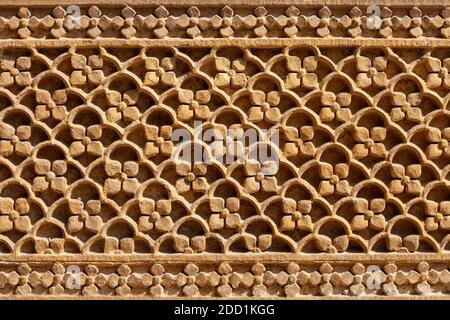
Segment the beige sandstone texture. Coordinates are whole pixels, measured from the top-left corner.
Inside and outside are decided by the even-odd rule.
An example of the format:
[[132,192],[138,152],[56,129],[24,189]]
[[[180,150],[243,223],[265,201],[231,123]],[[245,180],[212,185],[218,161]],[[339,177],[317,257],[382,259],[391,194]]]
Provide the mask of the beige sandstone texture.
[[[380,25],[372,29],[367,0],[296,1],[267,0],[255,1],[216,1],[130,0],[126,6],[118,1],[1,0],[0,9],[0,299],[168,299],[265,298],[276,299],[335,298],[410,299],[450,297],[450,110],[450,0],[373,1],[380,9]],[[279,142],[272,147],[279,160],[277,172],[268,172],[261,163],[246,159],[253,148],[278,131]],[[211,158],[179,163],[173,156],[178,145],[171,139],[181,128],[193,138],[187,149],[200,150]],[[230,138],[196,142],[196,137],[209,129],[236,134]],[[227,163],[220,160],[232,144],[245,155],[244,160]],[[258,141],[239,143],[239,136],[251,129],[258,134]]]

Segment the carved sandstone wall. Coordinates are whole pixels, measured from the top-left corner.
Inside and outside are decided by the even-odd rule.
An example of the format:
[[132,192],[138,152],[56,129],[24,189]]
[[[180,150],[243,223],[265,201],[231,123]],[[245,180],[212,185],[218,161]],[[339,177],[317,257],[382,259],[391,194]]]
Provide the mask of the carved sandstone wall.
[[[220,298],[396,297],[413,298],[423,296],[448,299],[450,292],[450,145],[450,1],[379,1],[380,25],[373,29],[365,0],[296,1],[292,7],[279,0],[229,1],[226,7],[218,1],[198,1],[192,6],[179,1],[129,1],[130,7],[113,1],[35,1],[2,1],[0,6],[0,298]],[[278,133],[280,138],[272,147],[280,162],[273,173],[248,157],[253,147]],[[190,134],[189,150],[200,150],[210,158],[178,163],[173,157],[178,145],[172,140],[178,129]],[[245,161],[220,161],[230,145],[237,145]],[[213,127],[218,132],[232,132],[234,136],[212,141],[198,138]],[[258,142],[238,141],[249,129],[257,133]]]

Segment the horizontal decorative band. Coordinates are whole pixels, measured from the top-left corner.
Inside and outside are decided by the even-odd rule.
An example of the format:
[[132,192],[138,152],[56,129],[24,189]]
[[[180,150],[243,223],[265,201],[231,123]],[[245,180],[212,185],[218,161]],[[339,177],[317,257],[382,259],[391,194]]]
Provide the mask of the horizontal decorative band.
[[[189,4],[184,4],[176,0],[127,0],[126,4],[136,6],[154,6],[161,5],[175,7],[182,7],[191,5],[207,7],[222,6],[225,2],[222,0],[197,0],[189,1]],[[336,7],[347,6],[368,6],[374,4],[373,0],[292,0],[288,4],[300,7],[322,6],[325,5]],[[404,0],[400,1],[396,0],[379,0],[375,3],[381,6],[399,7],[414,6],[435,7],[450,6],[450,0]],[[93,0],[41,0],[37,3],[36,0],[21,0],[20,5],[33,7],[37,7],[55,5],[92,5]],[[286,6],[286,0],[226,0],[227,4],[234,7],[263,6]],[[119,6],[123,5],[123,1],[117,0],[96,0],[94,4],[105,6]],[[2,0],[1,4],[5,6],[17,6],[17,1],[9,0]]]
[[82,297],[86,298],[125,297],[129,299],[162,298],[229,298],[237,299],[254,298],[286,298],[297,299],[332,296],[341,297],[378,298],[382,297],[423,298],[447,298],[450,287],[450,278],[449,263],[437,264],[423,261],[397,265],[393,263],[370,264],[354,263],[337,264],[322,262],[311,265],[298,264],[293,262],[259,263],[218,262],[214,264],[188,263],[122,264],[118,263],[98,264],[68,264],[57,262],[52,264],[20,263],[4,265],[0,263],[0,298],[14,299],[21,298],[72,298]]
[[424,253],[404,254],[393,253],[387,254],[383,253],[361,254],[354,253],[338,254],[300,254],[278,253],[270,253],[266,252],[261,254],[195,254],[190,255],[182,254],[160,254],[156,255],[140,254],[101,255],[97,254],[69,255],[16,255],[4,254],[0,255],[0,262],[9,263],[25,263],[23,262],[38,263],[63,262],[68,263],[89,263],[98,264],[114,262],[127,263],[198,263],[227,262],[265,262],[276,263],[286,261],[295,262],[305,264],[313,264],[319,261],[334,263],[347,263],[351,262],[372,263],[381,263],[386,261],[400,263],[407,263],[425,261],[436,263],[447,263],[450,259],[450,254],[446,253]]
[[225,46],[233,46],[247,48],[263,48],[270,49],[278,47],[291,46],[352,47],[382,47],[387,45],[392,48],[429,48],[450,47],[450,39],[432,39],[428,38],[412,39],[384,39],[360,38],[356,39],[342,38],[325,38],[321,39],[306,37],[304,38],[280,38],[270,39],[266,38],[258,39],[219,39],[215,38],[205,39],[117,39],[26,39],[0,40],[0,48],[68,48],[73,47],[86,48],[104,46],[104,47],[129,46],[144,48],[150,46],[198,47],[201,48],[207,48]]

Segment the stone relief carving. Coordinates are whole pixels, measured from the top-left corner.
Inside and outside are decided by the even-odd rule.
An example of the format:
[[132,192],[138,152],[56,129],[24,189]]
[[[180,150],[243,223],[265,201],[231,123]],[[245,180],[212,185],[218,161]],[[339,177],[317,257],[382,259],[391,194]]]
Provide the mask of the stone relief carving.
[[[448,298],[450,287],[449,257],[450,239],[450,145],[449,7],[381,7],[380,28],[373,30],[367,27],[366,7],[349,5],[314,7],[275,5],[268,2],[268,6],[174,6],[81,6],[81,16],[76,20],[61,6],[8,7],[1,11],[0,32],[0,297],[180,297],[256,297],[297,298],[317,296],[412,297],[423,295]],[[255,162],[250,155],[263,144],[276,154],[276,170],[272,170],[273,161]],[[190,139],[181,150],[178,139],[182,134]],[[193,151],[194,157],[178,159]]]

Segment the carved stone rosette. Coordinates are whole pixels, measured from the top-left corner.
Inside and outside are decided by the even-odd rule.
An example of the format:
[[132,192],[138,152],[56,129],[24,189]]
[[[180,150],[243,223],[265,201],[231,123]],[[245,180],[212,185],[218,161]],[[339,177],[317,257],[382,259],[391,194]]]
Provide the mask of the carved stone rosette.
[[[450,1],[442,0],[378,1],[376,8],[361,0],[296,1],[290,6],[283,0],[245,1],[229,0],[227,6],[217,0],[188,2],[169,0],[130,0],[126,6],[115,0],[78,1],[30,0],[21,1],[4,0],[0,2],[0,299],[48,299],[273,298],[277,299],[332,298],[450,298]],[[250,160],[249,153],[266,143],[277,157],[276,171],[265,170],[264,163]],[[203,158],[180,162],[176,156],[189,150],[200,151]],[[191,139],[181,153],[176,138],[181,130]],[[210,131],[227,133],[225,138],[207,139]],[[222,161],[229,153],[244,155],[238,160]],[[256,132],[256,141],[241,139],[248,132]],[[266,141],[276,136],[276,143]]]

